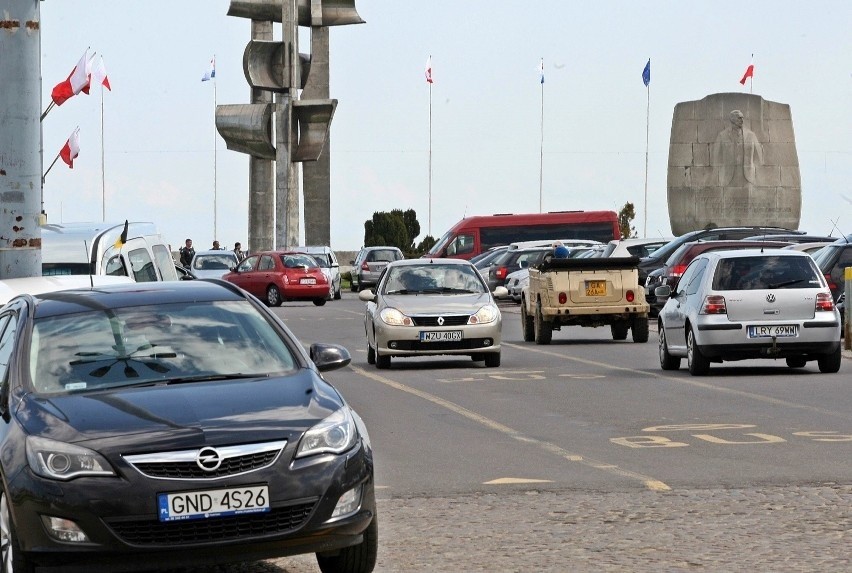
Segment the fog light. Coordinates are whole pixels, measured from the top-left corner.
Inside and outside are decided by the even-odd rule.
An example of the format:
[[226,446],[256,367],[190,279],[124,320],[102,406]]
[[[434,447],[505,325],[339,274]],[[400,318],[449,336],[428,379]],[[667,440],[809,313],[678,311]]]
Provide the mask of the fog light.
[[492,345],[492,341],[493,340],[485,338],[487,339],[484,339],[483,344],[484,347],[488,347]]
[[63,518],[47,516],[40,516],[49,535],[58,541],[76,543],[86,543],[90,542],[88,537],[74,521]]
[[361,500],[361,491],[362,487],[360,485],[344,493],[340,498],[333,511],[329,521],[346,517],[356,512],[360,508]]
[[397,348],[397,342],[390,342],[389,345],[390,348]]

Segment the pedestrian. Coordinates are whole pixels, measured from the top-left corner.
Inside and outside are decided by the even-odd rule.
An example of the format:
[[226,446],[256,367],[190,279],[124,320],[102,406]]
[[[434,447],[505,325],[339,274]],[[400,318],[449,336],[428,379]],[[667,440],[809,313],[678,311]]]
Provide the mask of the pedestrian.
[[553,245],[553,258],[563,259],[569,257],[570,253],[569,249],[560,241],[556,241]]
[[241,247],[241,243],[239,242],[235,242],[235,245],[233,251],[239,260],[243,259],[245,255],[242,250]]
[[186,268],[190,268],[191,263],[194,256],[195,255],[195,251],[192,245],[192,240],[188,238],[185,241],[185,246],[180,248],[179,251],[180,264]]
[[222,249],[218,240],[215,240],[213,241],[212,250],[222,250]]

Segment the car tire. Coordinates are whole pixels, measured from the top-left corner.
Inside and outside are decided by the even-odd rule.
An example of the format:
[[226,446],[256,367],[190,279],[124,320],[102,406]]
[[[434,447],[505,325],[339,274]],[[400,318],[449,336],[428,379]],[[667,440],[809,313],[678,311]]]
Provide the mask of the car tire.
[[351,282],[350,285],[350,291],[354,293],[354,292],[358,292],[358,288],[356,284],[357,283]]
[[807,361],[804,357],[787,357],[786,362],[787,366],[791,368],[801,368],[806,365]]
[[276,285],[271,285],[267,287],[266,296],[266,304],[271,307],[279,307],[282,303],[282,299],[280,291]]
[[500,366],[501,360],[501,352],[493,352],[485,354],[485,366],[491,368],[495,368]]
[[696,376],[700,376],[705,375],[709,372],[710,364],[709,360],[702,354],[700,348],[697,344],[691,327],[687,333],[687,356],[688,368],[691,375]]
[[0,549],[2,549],[0,570],[11,573],[33,573],[35,570],[34,566],[20,548],[9,506],[9,500],[4,488],[0,493]]
[[326,304],[326,299],[324,298],[320,299],[313,299],[313,304],[316,306],[322,306]]
[[544,320],[541,312],[540,303],[537,303],[534,319],[534,340],[537,345],[546,345],[550,343],[552,338],[552,322]]
[[377,560],[378,540],[378,533],[377,516],[375,516],[363,534],[363,541],[356,545],[347,547],[334,552],[316,554],[317,562],[321,573],[369,573],[373,571]]
[[335,300],[339,300],[342,298],[341,289],[339,285],[335,292],[333,297]]
[[522,334],[524,342],[531,342],[535,340],[535,330],[534,317],[529,315],[528,314],[526,308],[526,300],[521,300],[521,318]]
[[662,370],[677,370],[680,368],[681,360],[679,357],[675,357],[670,354],[668,350],[666,337],[664,328],[660,322],[658,327],[659,335],[659,355],[660,365]]
[[611,333],[613,340],[625,340],[627,337],[629,329],[629,325],[624,321],[618,321],[610,324]]
[[380,355],[376,350],[375,363],[377,369],[389,369],[391,364],[391,357],[388,355]]
[[367,356],[367,360],[368,364],[373,365],[376,363],[376,353],[374,349],[371,345],[368,344]]
[[835,373],[839,371],[842,359],[840,346],[831,354],[820,356],[818,359],[818,366],[821,373]]
[[649,322],[647,317],[634,317],[632,323],[631,329],[632,333],[632,338],[635,343],[646,343],[649,339]]

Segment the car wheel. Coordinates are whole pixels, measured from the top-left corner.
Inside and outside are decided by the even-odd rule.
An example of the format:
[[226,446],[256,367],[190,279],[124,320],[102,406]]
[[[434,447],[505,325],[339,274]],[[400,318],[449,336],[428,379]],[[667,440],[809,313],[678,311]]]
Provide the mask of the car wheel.
[[680,366],[681,360],[680,358],[672,356],[669,352],[667,346],[667,342],[664,328],[660,321],[658,330],[659,332],[659,357],[661,368],[664,370],[678,370]]
[[358,288],[356,283],[355,282],[351,282],[350,285],[350,291],[353,292],[358,292]]
[[335,300],[339,300],[342,298],[340,285],[339,285],[334,294],[334,298]]
[[485,354],[485,366],[491,368],[499,367],[501,362],[501,352],[493,352]]
[[317,553],[316,557],[321,573],[370,573],[374,569],[377,558],[378,538],[377,516],[375,516],[363,534],[363,541],[359,544],[344,548],[338,551],[327,553]]
[[368,364],[373,365],[376,363],[376,353],[373,347],[368,344],[367,359]]
[[632,334],[632,338],[635,343],[646,343],[649,338],[649,325],[647,317],[634,317],[631,328]]
[[391,364],[391,357],[388,355],[380,355],[376,350],[375,363],[377,369],[389,369]]
[[521,303],[521,318],[522,334],[524,342],[531,342],[535,340],[535,332],[534,317],[527,314],[526,305],[526,301],[522,300]]
[[552,338],[552,326],[550,321],[545,321],[542,316],[540,305],[540,303],[537,303],[534,319],[534,340],[536,344],[545,345],[550,343]]
[[611,333],[613,340],[625,340],[627,337],[629,329],[629,325],[624,321],[617,321],[610,325],[611,329]]
[[818,359],[818,366],[821,373],[835,373],[839,371],[842,359],[839,345],[835,352],[827,355],[821,356]]
[[804,357],[787,357],[786,362],[787,366],[791,368],[801,368],[805,366],[807,361]]
[[268,306],[272,307],[276,307],[282,305],[282,299],[280,291],[277,286],[271,285],[267,288],[266,297],[266,301]]
[[313,300],[313,304],[316,306],[322,306],[326,304],[326,299],[324,298],[320,299],[315,299]]
[[7,573],[31,573],[35,570],[34,566],[20,549],[11,514],[8,497],[5,490],[0,490],[0,552],[2,555],[2,563],[0,563],[0,571]]
[[700,348],[697,344],[691,327],[687,334],[687,359],[689,372],[694,376],[704,375],[708,373],[710,365],[709,361],[701,352]]

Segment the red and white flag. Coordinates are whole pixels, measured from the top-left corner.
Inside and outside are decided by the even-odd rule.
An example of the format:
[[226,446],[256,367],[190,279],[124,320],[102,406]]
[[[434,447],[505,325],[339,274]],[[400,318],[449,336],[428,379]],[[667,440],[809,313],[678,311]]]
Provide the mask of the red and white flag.
[[89,81],[89,66],[90,62],[87,49],[67,79],[61,82],[54,87],[51,94],[52,99],[56,105],[61,105],[73,96],[78,94],[86,88],[86,94]]
[[745,84],[747,79],[749,78],[753,78],[754,74],[754,70],[753,57],[752,59],[752,63],[750,63],[740,81],[740,82],[743,86]]
[[106,88],[111,91],[111,87],[109,81],[105,68],[102,56],[98,56],[97,59],[93,58],[91,64],[91,69],[89,85],[95,86],[102,85]]
[[69,167],[73,169],[73,161],[79,154],[79,134],[80,128],[77,127],[66,142],[59,154],[62,159]]
[[432,71],[432,59],[430,55],[426,64],[425,73],[426,83],[433,84]]

